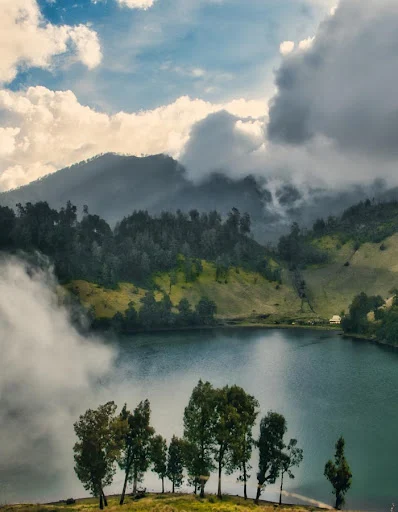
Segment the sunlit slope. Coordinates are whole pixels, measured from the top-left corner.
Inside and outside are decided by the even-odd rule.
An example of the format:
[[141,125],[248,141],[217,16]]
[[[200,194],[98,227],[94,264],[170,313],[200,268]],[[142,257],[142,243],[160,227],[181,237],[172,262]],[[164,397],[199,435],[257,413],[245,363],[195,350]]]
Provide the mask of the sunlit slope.
[[[76,280],[67,285],[66,288],[77,296],[84,307],[88,308],[94,308],[96,318],[111,318],[118,312],[123,312],[127,309],[130,302],[132,302],[137,310],[140,308],[140,301],[144,296],[147,290],[138,287],[131,283],[120,283],[116,289],[107,289],[93,283],[82,280]],[[158,300],[163,296],[158,291],[155,296]]]
[[358,250],[354,251],[354,242],[349,242],[341,246],[338,240],[328,236],[314,241],[314,244],[328,251],[330,258],[330,263],[320,266],[312,266],[303,271],[303,275],[308,287],[314,309],[320,316],[327,318],[344,310],[346,311],[354,296],[363,291],[370,295],[381,295],[385,300],[391,295],[390,290],[398,286],[398,233],[379,243],[366,243],[360,246]]
[[[177,272],[177,282],[170,287],[170,274],[159,274],[154,276],[155,294],[158,301],[165,294],[169,294],[173,305],[176,306],[182,298],[187,298],[193,306],[197,304],[202,296],[206,296],[215,301],[218,309],[218,317],[222,319],[244,319],[252,316],[271,315],[273,319],[292,313],[299,314],[300,308],[300,302],[287,278],[285,284],[277,286],[277,283],[268,281],[259,274],[241,269],[231,269],[226,280],[219,282],[215,280],[216,269],[213,264],[203,261],[203,271],[196,281],[186,283],[183,272]],[[140,301],[146,290],[129,283],[120,283],[115,290],[105,289],[95,284],[84,281],[74,281],[66,287],[79,296],[80,300],[85,307],[93,307],[98,318],[109,318],[119,311],[123,312],[127,309],[129,302],[133,302],[138,311],[140,307]]]
[[[186,284],[183,274],[179,272],[177,284],[171,287],[170,297],[175,306],[185,296],[193,305],[200,301],[200,297],[205,295],[216,302],[218,310],[218,316],[222,318],[228,318],[247,317],[253,315],[274,315],[283,314],[294,309],[299,310],[300,302],[296,296],[292,287],[288,284],[277,286],[277,283],[266,280],[260,274],[239,269],[230,269],[227,280],[215,281],[216,268],[211,264],[203,261],[203,272],[195,282]],[[156,283],[163,292],[170,293],[170,275],[164,274],[155,278]]]
[[[260,274],[240,269],[230,269],[227,280],[215,281],[215,266],[203,260],[203,272],[195,282],[186,282],[182,272],[177,272],[177,282],[170,287],[170,274],[159,274],[154,276],[155,298],[160,301],[164,294],[169,294],[174,307],[183,298],[187,298],[192,305],[196,305],[202,296],[207,296],[216,302],[218,310],[217,318],[228,320],[260,319],[272,323],[277,321],[290,323],[296,319],[309,320],[317,318],[329,319],[333,315],[346,311],[354,296],[363,291],[370,295],[380,295],[385,299],[391,296],[391,290],[398,287],[398,233],[377,244],[365,243],[355,252],[354,241],[341,245],[339,241],[329,236],[315,240],[314,244],[329,252],[329,261],[326,265],[311,266],[301,272],[306,284],[306,288],[315,313],[310,312],[307,306],[301,312],[301,302],[292,284],[290,273],[285,269],[282,274],[282,286],[264,279]],[[120,283],[116,289],[105,289],[95,284],[84,281],[74,281],[66,287],[77,295],[84,306],[88,308],[93,307],[97,318],[111,318],[117,311],[124,312],[131,301],[138,311],[141,305],[140,301],[147,290],[130,283]]]

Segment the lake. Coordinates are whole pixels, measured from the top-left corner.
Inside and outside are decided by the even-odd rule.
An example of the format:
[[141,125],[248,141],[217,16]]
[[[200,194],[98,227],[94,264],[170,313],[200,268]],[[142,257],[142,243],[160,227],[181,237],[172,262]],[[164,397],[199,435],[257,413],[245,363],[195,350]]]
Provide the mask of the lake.
[[[151,400],[154,427],[169,438],[173,433],[181,436],[183,411],[192,390],[199,379],[208,380],[215,386],[238,384],[259,400],[261,409],[260,417],[271,409],[286,416],[288,428],[287,438],[296,437],[304,451],[304,459],[293,480],[285,479],[285,490],[332,505],[331,486],[323,475],[324,463],[333,456],[335,442],[340,435],[344,435],[346,442],[346,455],[353,473],[353,485],[347,496],[347,508],[389,511],[392,502],[398,501],[398,353],[392,349],[365,342],[344,339],[335,332],[302,330],[227,329],[134,335],[118,341],[119,353],[118,368],[123,381],[131,386],[131,395]],[[235,494],[242,494],[242,486],[236,482],[236,476],[223,477],[223,491]],[[277,485],[267,487],[263,499],[277,499]],[[147,488],[160,488],[155,475],[148,475],[145,481]],[[216,476],[212,475],[206,488],[213,492],[216,488]],[[252,478],[249,485],[251,495],[255,494],[256,480]],[[253,477],[258,463],[253,456]]]
[[[333,504],[332,487],[322,474],[326,461],[334,455],[335,442],[341,434],[346,438],[346,455],[353,473],[353,485],[347,497],[347,508],[389,512],[392,502],[398,502],[398,351],[370,343],[343,339],[337,332],[312,330],[236,329],[204,330],[140,334],[107,341],[119,354],[109,376],[96,383],[92,395],[80,397],[79,412],[75,411],[71,417],[66,416],[61,452],[55,457],[51,438],[44,443],[37,441],[30,448],[39,462],[29,468],[22,453],[15,466],[0,474],[0,503],[7,501],[47,501],[87,495],[73,471],[73,445],[76,439],[73,430],[73,421],[88,408],[112,399],[121,407],[125,401],[132,410],[141,399],[149,398],[152,409],[152,425],[169,440],[173,434],[183,435],[183,410],[198,379],[209,380],[215,387],[238,384],[259,400],[262,416],[272,409],[283,414],[287,420],[288,430],[286,441],[295,436],[304,451],[304,459],[293,480],[285,479],[285,490],[327,504]],[[242,485],[236,482],[236,475],[223,476],[223,492],[242,495]],[[160,490],[160,483],[156,475],[148,471],[144,483],[148,490]],[[252,476],[248,486],[249,496],[255,495],[257,460],[254,454]],[[121,493],[123,476],[120,472],[115,475],[114,485],[105,492]],[[263,499],[277,500],[278,496],[278,482],[263,493]],[[205,488],[209,492],[216,492],[217,479],[214,473]],[[285,501],[301,503],[299,499],[286,496]],[[49,456],[54,464],[45,469]],[[50,404],[58,412],[58,403]],[[68,405],[59,403],[60,410]],[[19,427],[23,433],[23,421]]]

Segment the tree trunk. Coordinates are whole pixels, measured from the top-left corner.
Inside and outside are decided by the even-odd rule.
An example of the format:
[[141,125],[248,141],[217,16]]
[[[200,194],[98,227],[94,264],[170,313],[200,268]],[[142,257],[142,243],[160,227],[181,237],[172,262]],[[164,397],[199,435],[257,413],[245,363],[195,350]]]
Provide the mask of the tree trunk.
[[205,481],[202,477],[200,484],[200,497],[203,498],[204,498],[205,494],[204,493]]
[[196,496],[197,492],[197,480],[195,476],[194,485],[194,493]]
[[175,489],[175,482],[173,477],[172,484],[172,492],[174,495]]
[[258,506],[259,499],[261,494],[261,487],[259,483],[257,490],[256,497],[254,501]]
[[244,500],[247,500],[247,471],[246,464],[247,463],[243,462],[243,472],[244,490]]
[[126,490],[128,481],[128,477],[130,470],[130,466],[127,466],[125,473],[125,476],[123,488],[119,504],[122,505],[123,505],[125,497]]
[[107,507],[108,505],[107,499],[105,495],[103,489],[102,492],[104,502],[104,506]]
[[99,507],[102,511],[104,507],[103,502],[103,495],[101,491],[100,494],[100,503]]
[[162,495],[164,492],[164,477],[162,477]]
[[282,503],[282,498],[283,482],[284,472],[282,471],[281,477],[280,492],[279,501],[279,505],[283,504]]
[[220,453],[219,457],[218,466],[218,490],[217,495],[219,499],[222,499],[221,483],[222,471],[222,457]]
[[136,472],[134,473],[133,484],[133,494],[136,494],[137,492],[137,484],[138,476]]

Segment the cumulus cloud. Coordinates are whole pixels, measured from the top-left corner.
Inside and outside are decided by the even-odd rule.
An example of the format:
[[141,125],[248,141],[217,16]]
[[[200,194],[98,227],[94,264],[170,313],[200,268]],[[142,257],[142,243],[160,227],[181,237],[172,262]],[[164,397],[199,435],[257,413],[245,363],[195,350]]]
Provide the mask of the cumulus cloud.
[[284,60],[276,75],[277,94],[271,103],[268,133],[271,140],[289,144],[304,144],[318,136],[327,137],[342,150],[360,153],[366,153],[383,158],[396,157],[398,150],[398,98],[395,85],[398,77],[397,57],[398,35],[398,4],[393,0],[382,0],[378,2],[365,2],[358,0],[342,0],[333,16],[329,16],[320,26],[312,45],[306,52],[298,52]]
[[314,41],[315,37],[313,36],[314,37],[309,37],[305,39],[300,41],[298,46],[301,50],[305,50],[309,49],[312,45]]
[[[68,312],[59,303],[55,281],[50,271],[36,270],[20,260],[3,258],[0,263],[0,348],[2,359],[0,378],[0,478],[2,482],[3,499],[10,500],[37,499],[53,499],[65,492],[76,479],[73,475],[73,457],[72,448],[74,441],[73,423],[87,408],[98,405],[96,388],[100,378],[104,378],[113,367],[114,352],[98,340],[89,340],[78,334],[70,322]],[[47,486],[54,484],[54,488],[45,495],[41,494]]]
[[280,44],[280,52],[283,56],[287,55],[293,51],[295,47],[295,43],[292,41],[285,41]]
[[224,104],[214,104],[198,99],[183,97],[168,105],[151,110],[131,113],[121,112],[111,115],[101,113],[79,103],[75,95],[70,91],[59,91],[55,92],[43,87],[33,87],[25,91],[14,92],[9,90],[0,90],[0,114],[6,136],[0,147],[0,188],[7,189],[22,185],[60,168],[88,158],[104,152],[128,153],[133,155],[166,153],[178,158],[189,139],[191,130],[195,123],[204,119],[210,114],[218,111],[225,110],[238,118],[259,118],[265,116],[267,112],[266,103],[261,101],[234,100]]
[[0,63],[0,82],[7,83],[12,81],[16,76],[19,69],[26,67],[36,67],[48,69],[52,66],[54,57],[67,52],[75,53],[75,58],[90,68],[97,66],[101,60],[102,56],[97,33],[85,25],[72,26],[66,25],[54,25],[44,20],[41,14],[37,0],[1,0],[0,35],[1,58]]

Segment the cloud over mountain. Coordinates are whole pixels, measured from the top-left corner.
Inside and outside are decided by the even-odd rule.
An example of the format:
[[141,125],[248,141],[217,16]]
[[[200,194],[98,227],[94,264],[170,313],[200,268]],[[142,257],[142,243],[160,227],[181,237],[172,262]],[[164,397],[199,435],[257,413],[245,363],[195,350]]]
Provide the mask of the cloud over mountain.
[[25,91],[14,92],[9,90],[0,90],[0,116],[3,122],[3,135],[0,145],[0,188],[4,190],[25,184],[60,168],[105,152],[129,153],[133,155],[167,153],[177,158],[189,139],[191,128],[212,113],[224,110],[240,118],[264,116],[267,109],[265,103],[258,101],[235,100],[224,104],[214,104],[198,99],[182,97],[170,104],[152,110],[128,113],[120,112],[113,115],[98,112],[80,103],[71,91],[52,91],[43,87],[32,87]]

